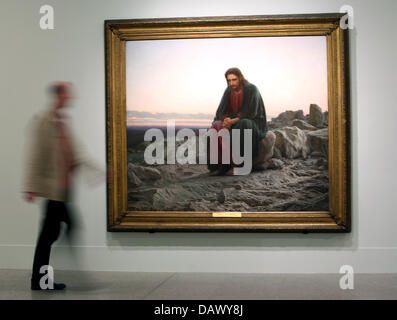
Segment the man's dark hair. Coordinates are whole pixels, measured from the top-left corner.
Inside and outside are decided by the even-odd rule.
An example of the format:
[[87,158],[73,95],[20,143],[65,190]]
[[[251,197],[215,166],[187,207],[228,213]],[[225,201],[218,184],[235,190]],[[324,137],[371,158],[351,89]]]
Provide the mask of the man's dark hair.
[[62,93],[69,88],[66,88],[66,84],[70,84],[67,82],[64,83],[56,84],[51,84],[48,88],[48,93],[51,95],[58,95]]
[[229,74],[232,74],[238,77],[241,84],[245,84],[248,83],[248,82],[243,75],[240,69],[233,67],[235,68],[229,68],[225,73],[225,77],[226,79]]

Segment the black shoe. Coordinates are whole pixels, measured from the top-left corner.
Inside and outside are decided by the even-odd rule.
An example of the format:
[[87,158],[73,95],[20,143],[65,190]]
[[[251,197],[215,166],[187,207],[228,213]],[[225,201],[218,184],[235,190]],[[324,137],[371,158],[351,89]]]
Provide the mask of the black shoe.
[[39,284],[39,282],[37,282],[31,281],[31,290],[58,290],[62,290],[66,288],[66,285],[62,283],[54,283],[52,289],[50,288],[42,289]]

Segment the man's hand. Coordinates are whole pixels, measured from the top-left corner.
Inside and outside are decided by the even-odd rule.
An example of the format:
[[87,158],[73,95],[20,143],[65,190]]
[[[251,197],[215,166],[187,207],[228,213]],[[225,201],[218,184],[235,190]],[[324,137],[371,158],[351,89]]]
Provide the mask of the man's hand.
[[227,124],[228,123],[232,120],[230,117],[226,117],[225,119],[224,117],[223,124]]
[[25,197],[25,200],[29,202],[33,202],[38,195],[36,193],[32,192],[26,192],[24,193]]
[[232,124],[231,121],[232,123],[232,119],[231,119],[228,117],[227,117],[223,120],[222,127],[225,128],[230,129],[230,128]]
[[225,118],[222,125],[225,128],[230,129],[233,124],[237,123],[240,119],[241,118],[235,118],[231,119],[229,118]]

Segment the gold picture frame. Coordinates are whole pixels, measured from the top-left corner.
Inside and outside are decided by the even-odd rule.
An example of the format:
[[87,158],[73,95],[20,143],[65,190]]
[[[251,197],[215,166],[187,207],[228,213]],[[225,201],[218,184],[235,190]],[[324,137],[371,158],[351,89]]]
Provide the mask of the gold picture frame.
[[[108,197],[107,228],[108,232],[123,231],[185,231],[272,232],[351,232],[350,164],[349,73],[348,28],[341,28],[340,21],[345,15],[341,13],[317,14],[250,16],[121,20],[106,20],[104,24],[105,38],[107,141],[107,167],[113,174],[107,186]],[[305,211],[265,212],[203,212],[179,211],[175,212],[155,211],[127,211],[127,157],[126,134],[126,66],[125,45],[126,41],[141,40],[214,38],[241,37],[309,36],[325,35],[327,47],[329,153],[328,157],[329,167],[329,211],[309,212]]]

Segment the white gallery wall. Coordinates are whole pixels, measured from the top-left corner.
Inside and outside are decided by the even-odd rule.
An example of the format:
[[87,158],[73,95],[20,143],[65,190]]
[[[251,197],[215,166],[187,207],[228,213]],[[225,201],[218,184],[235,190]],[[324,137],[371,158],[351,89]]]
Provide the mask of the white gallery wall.
[[[41,216],[41,202],[30,204],[22,199],[21,188],[27,124],[32,115],[46,106],[45,88],[51,80],[64,80],[74,82],[78,96],[71,111],[75,131],[97,163],[105,169],[105,72],[103,23],[107,19],[118,19],[315,13],[338,12],[343,5],[350,5],[354,10],[354,28],[350,33],[351,89],[352,203],[352,232],[347,234],[241,233],[107,233],[106,228],[106,187],[103,183],[93,187],[86,183],[83,175],[77,179],[76,206],[81,216],[81,235],[70,249],[62,238],[53,249],[51,264],[57,269],[123,271],[290,273],[338,273],[341,265],[350,265],[359,273],[397,272],[397,212],[396,208],[397,188],[397,145],[394,127],[397,119],[395,74],[397,69],[395,32],[397,25],[393,16],[397,13],[397,1],[329,0],[281,0],[275,1],[253,0],[201,0],[147,0],[143,1],[131,0],[0,0],[0,34],[1,38],[0,61],[0,139],[1,143],[0,188],[0,268],[30,269]],[[46,4],[53,6],[55,13],[55,29],[44,31],[39,28],[40,7]]]

